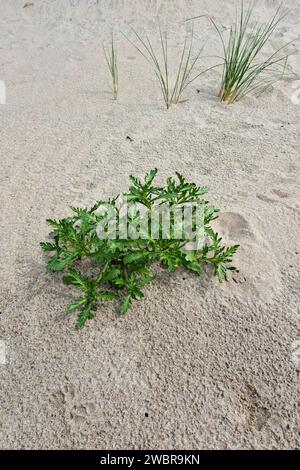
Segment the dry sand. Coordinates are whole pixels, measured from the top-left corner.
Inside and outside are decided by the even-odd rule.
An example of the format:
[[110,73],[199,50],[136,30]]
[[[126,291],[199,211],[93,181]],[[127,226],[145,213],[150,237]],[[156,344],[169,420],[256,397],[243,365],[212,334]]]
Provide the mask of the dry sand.
[[[171,50],[176,57],[186,29],[179,23],[188,17],[208,13],[221,24],[229,25],[235,13],[236,1],[204,0],[150,1],[36,0],[24,9],[25,0],[1,1],[0,79],[6,82],[7,103],[0,106],[1,172],[1,296],[0,339],[6,347],[6,364],[0,364],[1,409],[0,448],[172,448],[299,448],[299,305],[299,215],[299,150],[300,84],[282,83],[262,98],[249,98],[231,107],[220,103],[216,96],[221,70],[216,70],[197,80],[185,94],[187,101],[166,111],[152,70],[120,34],[132,25],[156,37],[156,17],[169,29]],[[208,275],[198,278],[179,270],[173,275],[161,272],[156,283],[145,290],[145,300],[135,304],[124,320],[117,316],[117,305],[99,306],[96,319],[80,332],[74,331],[74,317],[65,317],[66,306],[75,293],[61,284],[58,276],[44,274],[45,257],[38,246],[49,231],[44,219],[68,215],[68,205],[88,205],[99,199],[127,189],[129,173],[141,176],[155,165],[159,170],[159,182],[177,170],[193,181],[210,187],[210,200],[222,210],[218,225],[225,238],[242,244],[235,262],[241,270],[238,281],[220,285]],[[112,25],[119,48],[120,99],[113,103],[101,43],[108,41]],[[271,51],[299,35],[300,1],[289,0],[290,13],[271,41]],[[195,23],[198,43],[207,38],[207,54],[221,54],[220,43],[207,21]],[[279,2],[272,0],[259,3],[260,19],[267,19]],[[300,74],[299,55],[290,59],[290,70]]]

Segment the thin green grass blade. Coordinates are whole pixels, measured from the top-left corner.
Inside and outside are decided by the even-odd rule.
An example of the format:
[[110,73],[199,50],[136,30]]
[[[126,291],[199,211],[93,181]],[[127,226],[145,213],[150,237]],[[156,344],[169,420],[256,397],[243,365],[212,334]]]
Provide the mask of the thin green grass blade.
[[166,33],[163,33],[159,26],[159,36],[161,55],[157,54],[149,37],[146,34],[145,39],[132,28],[136,38],[137,44],[129,39],[128,40],[147,61],[152,67],[159,82],[164,101],[167,108],[174,104],[178,103],[183,92],[191,82],[195,80],[202,73],[193,75],[194,70],[200,58],[202,48],[193,59],[193,27],[190,36],[186,35],[184,44],[181,53],[179,63],[176,69],[175,79],[172,85],[171,80],[169,63],[170,61],[168,46],[168,39]]
[[106,48],[103,44],[103,49],[105,60],[107,64],[111,76],[112,82],[112,86],[113,96],[115,100],[117,99],[118,91],[118,75],[117,56],[117,52],[116,47],[114,41],[113,34],[112,36],[110,46]]
[[[286,62],[288,54],[281,56],[279,53],[291,43],[288,43],[278,49],[266,59],[259,59],[260,54],[263,50],[279,24],[287,14],[283,9],[282,4],[278,6],[275,12],[266,24],[252,23],[255,1],[251,2],[247,9],[245,8],[243,0],[241,2],[239,16],[236,12],[236,17],[234,25],[229,30],[229,34],[226,41],[213,18],[206,16],[211,22],[220,37],[224,54],[224,59],[221,83],[219,94],[220,100],[232,103],[244,97],[258,89],[262,91],[270,87],[270,83],[275,83],[280,80],[286,78],[286,66],[283,68],[284,72],[279,67]],[[204,15],[192,18],[203,18]],[[267,79],[265,77],[266,73],[268,75]],[[269,76],[272,73],[273,77]]]

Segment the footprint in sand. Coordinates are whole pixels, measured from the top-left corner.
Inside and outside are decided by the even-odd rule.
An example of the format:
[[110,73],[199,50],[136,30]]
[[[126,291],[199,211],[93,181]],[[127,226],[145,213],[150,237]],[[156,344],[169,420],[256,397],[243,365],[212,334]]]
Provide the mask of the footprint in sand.
[[280,294],[281,284],[281,277],[280,272],[276,263],[272,256],[270,246],[254,221],[248,222],[245,217],[238,213],[234,212],[225,212],[220,214],[217,220],[213,222],[213,227],[222,237],[225,244],[239,244],[240,246],[234,258],[234,265],[239,269],[239,273],[232,276],[235,282],[225,283],[220,286],[226,293],[230,292],[240,299],[241,302],[248,302],[254,299],[263,302],[270,302],[274,296]]
[[73,385],[69,384],[60,389],[58,392],[53,395],[52,402],[59,410],[69,428],[70,432],[74,432],[78,425],[85,424],[91,421],[95,413],[95,404],[91,402],[86,401],[82,402],[76,393]]
[[286,190],[282,190],[277,188],[273,188],[265,193],[257,193],[257,198],[266,203],[279,204],[291,210],[291,211],[299,213],[300,209],[298,202],[299,198],[298,194],[294,191],[287,192]]
[[247,421],[250,426],[255,428],[260,432],[268,422],[271,416],[271,407],[269,401],[261,396],[257,389],[252,385],[246,383],[244,388],[241,393],[240,402],[246,416]]
[[215,224],[215,228],[220,232],[225,239],[234,241],[248,239],[253,239],[254,235],[252,231],[248,222],[241,214],[232,212],[225,212],[220,214]]

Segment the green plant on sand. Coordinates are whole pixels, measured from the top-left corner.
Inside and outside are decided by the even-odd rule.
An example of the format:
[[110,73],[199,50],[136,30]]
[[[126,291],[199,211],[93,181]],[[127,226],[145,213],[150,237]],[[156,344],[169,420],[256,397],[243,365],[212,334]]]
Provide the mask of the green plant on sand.
[[[68,307],[68,312],[79,311],[76,328],[81,328],[87,320],[94,317],[98,302],[113,300],[121,300],[121,314],[125,315],[133,300],[143,299],[142,287],[154,281],[154,276],[151,270],[152,263],[161,263],[171,272],[180,266],[199,275],[205,265],[212,265],[219,282],[227,278],[227,272],[236,270],[231,264],[232,258],[238,247],[234,245],[226,247],[222,245],[222,240],[209,224],[217,217],[218,210],[202,197],[208,192],[207,187],[199,187],[193,183],[188,183],[182,175],[176,172],[176,179],[168,178],[165,187],[154,186],[153,181],[158,170],[152,169],[143,180],[130,176],[131,184],[128,192],[123,195],[130,204],[138,204],[149,211],[164,204],[174,210],[184,204],[192,204],[202,208],[203,220],[202,226],[204,242],[191,248],[187,246],[193,238],[188,239],[184,236],[175,238],[173,231],[168,238],[155,237],[147,225],[142,237],[121,237],[119,231],[115,238],[100,238],[97,229],[99,223],[107,229],[114,218],[103,210],[103,204],[109,205],[120,220],[122,206],[118,203],[119,197],[105,201],[98,201],[89,209],[70,207],[74,215],[60,220],[47,220],[52,229],[49,235],[52,240],[40,243],[44,252],[53,252],[45,267],[47,272],[67,271],[63,279],[65,284],[75,286],[81,293]],[[158,218],[159,234],[163,229],[161,219]],[[130,224],[136,215],[132,214],[126,224]]]
[[[242,0],[239,14],[237,13],[236,19],[234,25],[230,27],[228,39],[224,39],[221,31],[214,20],[208,16],[219,36],[223,45],[224,60],[222,78],[219,96],[221,100],[230,104],[235,102],[250,94],[260,95],[274,85],[277,81],[288,78],[292,78],[292,74],[287,74],[286,70],[288,58],[290,54],[281,53],[290,43],[284,45],[265,58],[259,56],[264,50],[276,28],[286,15],[280,5],[275,13],[266,24],[262,24],[253,20],[253,11],[255,2],[251,2],[246,10]],[[196,18],[205,17],[205,14]]]
[[110,46],[107,47],[103,46],[103,50],[106,62],[111,76],[112,82],[112,86],[113,96],[114,100],[116,100],[118,95],[118,90],[119,84],[118,75],[117,54],[117,50],[115,45],[113,36],[112,35]]
[[167,109],[173,104],[178,103],[185,89],[205,71],[198,73],[195,69],[198,64],[203,47],[193,56],[193,40],[194,36],[192,27],[191,33],[186,35],[183,47],[181,52],[176,74],[174,81],[171,80],[170,59],[167,34],[162,32],[161,28],[159,28],[159,38],[161,51],[161,55],[155,51],[153,44],[146,34],[144,39],[137,31],[131,28],[137,40],[137,44],[129,39],[128,40],[148,62],[153,68],[156,76],[159,82],[164,101]]

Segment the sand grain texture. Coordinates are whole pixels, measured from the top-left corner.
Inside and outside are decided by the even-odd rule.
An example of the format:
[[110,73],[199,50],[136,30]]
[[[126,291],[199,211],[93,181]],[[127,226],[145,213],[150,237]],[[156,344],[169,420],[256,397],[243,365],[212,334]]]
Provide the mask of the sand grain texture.
[[[283,83],[260,99],[252,98],[228,107],[216,99],[220,70],[199,78],[184,94],[187,101],[165,110],[152,70],[120,34],[131,25],[154,35],[157,15],[170,31],[170,48],[175,57],[184,37],[184,26],[177,26],[187,17],[208,13],[225,26],[234,16],[235,1],[204,0],[150,1],[63,1],[37,0],[24,9],[25,1],[1,1],[0,79],[6,82],[7,104],[0,105],[1,201],[0,339],[6,343],[6,364],[0,364],[0,448],[165,448],[169,449],[226,448],[299,448],[299,374],[291,350],[300,338],[299,321],[299,218],[300,214],[299,159],[300,98],[296,104],[299,84]],[[226,240],[242,244],[236,259],[241,272],[235,281],[219,286],[208,272],[201,279],[178,270],[173,276],[161,271],[157,282],[145,290],[145,299],[135,304],[124,320],[117,317],[117,305],[100,305],[96,319],[80,332],[74,330],[74,318],[65,316],[66,307],[74,292],[62,285],[58,275],[44,275],[45,258],[38,244],[49,233],[45,218],[66,216],[68,205],[85,205],[127,189],[129,173],[140,176],[156,165],[160,181],[177,170],[193,181],[210,187],[209,198],[222,212],[216,224]],[[119,49],[120,100],[113,103],[101,43],[108,40],[113,25]],[[271,50],[299,35],[300,1],[287,1],[291,11],[270,43]],[[195,24],[198,41],[208,37],[207,54],[221,53],[220,45],[208,22]],[[279,1],[260,2],[260,18],[269,18]],[[290,69],[300,74],[299,56],[291,57]]]

